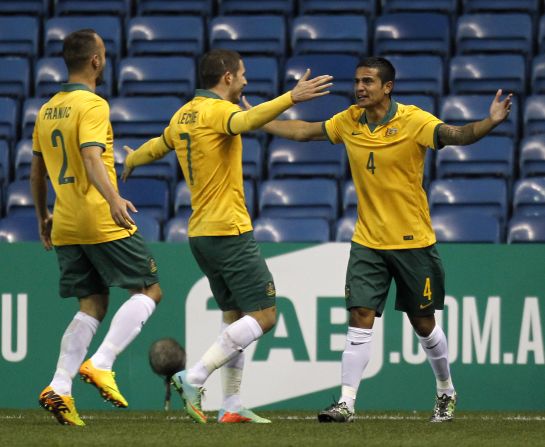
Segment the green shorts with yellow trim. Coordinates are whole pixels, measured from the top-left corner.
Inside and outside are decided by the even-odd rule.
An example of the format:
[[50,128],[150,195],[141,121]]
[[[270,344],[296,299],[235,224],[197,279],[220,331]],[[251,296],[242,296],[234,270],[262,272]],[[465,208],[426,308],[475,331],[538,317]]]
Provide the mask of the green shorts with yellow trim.
[[261,253],[253,235],[253,230],[239,235],[229,236],[206,236],[190,237],[189,242],[191,250],[201,270],[208,278],[213,295],[221,311],[239,310],[246,312],[254,312],[274,306],[276,301],[276,292],[272,276]]
[[132,236],[108,242],[96,244],[66,245],[55,247],[60,269],[60,296],[65,297],[76,297],[80,298],[95,294],[106,294],[109,287],[118,287],[126,289],[137,290],[145,288],[159,282],[156,263],[139,232],[137,230]]
[[419,316],[425,316],[433,314],[435,310],[443,309],[445,292],[444,281],[445,276],[443,266],[435,245],[423,248],[395,250],[382,250],[372,249],[352,242],[346,278],[346,285],[345,292],[347,309],[355,307],[363,307],[375,310],[376,315],[380,317],[384,309],[392,279],[395,280],[397,290],[395,308],[410,315]]

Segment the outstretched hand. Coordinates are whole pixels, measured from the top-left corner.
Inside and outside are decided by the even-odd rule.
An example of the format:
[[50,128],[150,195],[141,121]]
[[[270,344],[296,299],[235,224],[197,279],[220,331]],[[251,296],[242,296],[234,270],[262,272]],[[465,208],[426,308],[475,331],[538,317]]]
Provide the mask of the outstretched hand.
[[294,103],[304,102],[331,93],[327,89],[333,85],[330,81],[334,78],[329,75],[321,75],[309,80],[311,70],[307,69],[304,74],[291,91],[291,96]]
[[511,110],[512,104],[512,100],[513,94],[510,92],[504,100],[500,100],[503,93],[502,89],[499,89],[496,94],[493,100],[489,110],[490,118],[495,124],[499,124],[507,118]]
[[44,247],[47,251],[51,250],[53,246],[52,244],[51,235],[53,216],[49,214],[46,218],[38,222],[40,238]]
[[123,170],[121,174],[121,179],[123,182],[127,182],[126,181],[132,172],[133,168],[127,166],[126,160],[127,160],[128,155],[135,151],[131,148],[127,146],[123,146],[123,150],[124,149],[126,153],[125,162],[124,160]]

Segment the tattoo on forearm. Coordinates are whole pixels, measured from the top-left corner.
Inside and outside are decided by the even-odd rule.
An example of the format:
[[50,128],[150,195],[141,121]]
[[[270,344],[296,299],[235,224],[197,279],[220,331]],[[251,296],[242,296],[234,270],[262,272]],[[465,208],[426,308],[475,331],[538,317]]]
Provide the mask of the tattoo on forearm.
[[439,141],[443,146],[450,145],[465,145],[470,144],[474,142],[478,139],[475,134],[474,123],[470,123],[463,126],[459,126],[443,125],[439,128]]

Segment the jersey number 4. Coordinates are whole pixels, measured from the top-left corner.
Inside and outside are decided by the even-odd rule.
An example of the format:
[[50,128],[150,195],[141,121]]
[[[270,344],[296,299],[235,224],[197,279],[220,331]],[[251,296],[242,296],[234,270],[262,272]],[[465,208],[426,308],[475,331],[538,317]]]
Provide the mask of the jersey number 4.
[[64,139],[61,131],[57,129],[52,132],[51,139],[53,148],[58,148],[59,144],[62,151],[62,164],[60,172],[58,177],[58,181],[59,185],[63,185],[73,183],[75,182],[75,178],[73,176],[67,177],[65,176],[67,169],[68,165],[67,154]]
[[375,168],[374,156],[374,152],[370,152],[369,155],[369,157],[367,161],[367,167],[366,165],[367,170],[372,171],[370,172],[374,175],[376,167]]

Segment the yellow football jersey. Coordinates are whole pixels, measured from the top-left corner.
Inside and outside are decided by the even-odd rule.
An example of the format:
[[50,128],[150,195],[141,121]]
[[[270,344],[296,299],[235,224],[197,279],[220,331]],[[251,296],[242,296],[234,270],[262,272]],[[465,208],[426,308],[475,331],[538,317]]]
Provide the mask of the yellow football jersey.
[[215,236],[238,235],[252,230],[252,224],[245,204],[242,169],[242,141],[240,135],[232,135],[229,124],[233,114],[241,111],[240,107],[207,90],[197,90],[194,98],[182,107],[172,118],[163,135],[165,143],[171,148],[175,150],[185,178],[191,192],[192,214],[189,222],[188,233],[189,237],[202,236]]
[[42,106],[37,117],[33,135],[33,150],[35,155],[43,157],[49,177],[56,194],[53,218],[52,239],[53,245],[93,244],[111,241],[129,236],[136,231],[136,227],[127,230],[117,225],[111,216],[109,206],[105,199],[89,181],[80,151],[87,146],[98,146],[104,149],[102,157],[111,182],[117,188],[116,174],[114,169],[113,134],[109,116],[109,107],[106,101],[95,94],[86,86],[82,84],[71,83],[62,85],[61,91]]
[[438,149],[437,131],[442,121],[415,106],[399,104],[392,100],[390,108],[383,120],[375,125],[370,125],[366,119],[365,111],[355,105],[325,121],[323,125],[325,133],[332,143],[345,143],[358,199],[358,217],[353,238],[354,242],[375,249],[397,249],[420,248],[432,245],[436,240],[432,227],[426,195],[422,185],[425,156],[427,147]]

